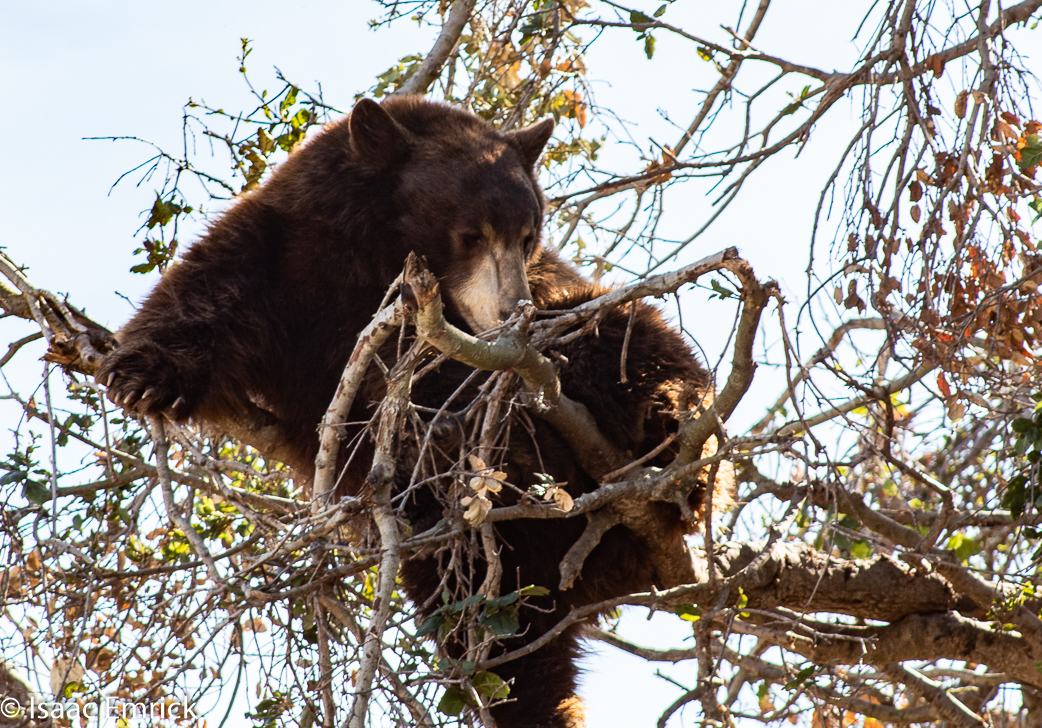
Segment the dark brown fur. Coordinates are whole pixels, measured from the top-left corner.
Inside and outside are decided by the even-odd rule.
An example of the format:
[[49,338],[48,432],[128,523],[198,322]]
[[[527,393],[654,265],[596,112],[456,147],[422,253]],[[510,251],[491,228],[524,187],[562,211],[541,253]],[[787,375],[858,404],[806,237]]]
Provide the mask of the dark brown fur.
[[[462,325],[474,318],[455,303],[470,271],[490,258],[527,261],[527,286],[539,309],[567,309],[603,293],[553,254],[537,246],[544,203],[531,171],[551,130],[545,124],[511,135],[499,134],[471,114],[415,99],[393,99],[382,104],[393,123],[371,102],[361,102],[348,120],[335,124],[290,157],[264,186],[237,202],[160,282],[138,313],[119,334],[121,345],[98,373],[114,400],[143,412],[210,420],[236,416],[253,404],[270,411],[282,425],[295,467],[308,474],[317,449],[316,430],[359,332],[368,322],[410,250],[423,255],[442,282],[449,317]],[[595,334],[581,337],[559,348],[563,391],[588,407],[604,434],[619,448],[639,457],[677,427],[672,416],[684,381],[705,388],[708,378],[682,339],[652,307],[637,306],[627,359],[627,383],[620,382],[620,355],[630,307],[607,313]],[[497,523],[503,566],[502,594],[535,583],[552,592],[521,611],[522,636],[504,641],[503,650],[513,649],[543,634],[573,607],[661,585],[640,535],[619,526],[608,533],[591,555],[573,589],[558,590],[560,560],[582,532],[585,518]],[[512,701],[493,710],[500,728],[564,728],[579,724],[581,712],[574,697],[579,651],[576,630],[570,630],[542,649],[496,670],[504,679],[513,679]],[[524,489],[535,481],[534,472],[549,472],[576,497],[597,487],[551,427],[534,419],[534,436],[514,436],[503,464],[511,482]],[[404,563],[402,577],[408,595],[419,605],[437,593],[445,552],[419,554]],[[415,385],[416,403],[439,407],[467,373],[451,361]],[[405,508],[416,533],[443,517],[437,491],[418,491]],[[662,530],[681,538],[685,528],[677,508],[661,506]],[[378,386],[359,396],[350,420],[368,419]],[[499,311],[508,313],[522,288],[516,283],[503,283]],[[354,459],[346,481],[359,483],[369,467],[365,457]],[[494,274],[509,280],[509,262]]]

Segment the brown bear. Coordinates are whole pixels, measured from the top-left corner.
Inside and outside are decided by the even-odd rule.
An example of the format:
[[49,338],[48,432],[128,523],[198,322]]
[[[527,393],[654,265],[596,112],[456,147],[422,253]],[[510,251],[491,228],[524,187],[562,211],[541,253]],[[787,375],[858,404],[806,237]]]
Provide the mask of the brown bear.
[[[359,102],[348,116],[303,145],[257,190],[239,199],[161,280],[134,318],[119,332],[120,348],[106,359],[97,376],[114,402],[143,414],[165,413],[175,419],[220,420],[262,407],[281,426],[292,465],[307,479],[317,454],[319,425],[357,338],[412,251],[423,256],[440,281],[448,319],[477,333],[508,317],[519,300],[530,299],[542,310],[571,308],[604,292],[539,243],[545,203],[533,171],[554,126],[549,120],[515,132],[500,133],[476,116],[445,105],[407,97]],[[660,444],[678,425],[674,414],[685,383],[706,389],[709,378],[679,334],[650,306],[608,311],[594,331],[555,348],[563,392],[589,409],[603,433],[618,449],[638,457]],[[503,569],[501,594],[533,584],[550,590],[521,607],[519,634],[496,649],[512,650],[543,635],[574,607],[662,585],[640,535],[618,526],[606,534],[570,590],[558,589],[560,561],[582,533],[586,518],[505,521],[495,524]],[[581,705],[574,696],[579,630],[572,628],[539,650],[495,669],[512,687],[509,700],[492,709],[499,728],[566,728],[582,725]],[[536,418],[525,418],[526,438],[515,437],[498,464],[521,491],[547,472],[575,497],[599,487],[552,428]],[[446,549],[408,557],[401,570],[405,591],[427,616],[438,607]],[[414,403],[437,410],[470,372],[451,360],[413,387]],[[402,510],[416,534],[442,519],[446,479],[411,492]],[[373,375],[348,418],[352,422],[368,420],[383,382]],[[662,505],[662,528],[681,539],[686,528],[678,507]],[[353,457],[342,480],[350,491],[362,482],[370,465],[364,457]],[[620,375],[620,354],[629,328],[625,380]],[[406,488],[413,462],[402,462],[399,487]],[[475,562],[470,583],[480,585],[485,567]],[[650,463],[669,463],[668,451]]]

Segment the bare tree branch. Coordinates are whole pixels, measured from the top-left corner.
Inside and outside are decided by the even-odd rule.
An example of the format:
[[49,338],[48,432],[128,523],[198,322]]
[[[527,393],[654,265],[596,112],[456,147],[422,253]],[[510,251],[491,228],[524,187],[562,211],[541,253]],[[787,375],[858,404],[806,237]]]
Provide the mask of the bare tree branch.
[[386,628],[402,556],[400,533],[391,500],[400,441],[411,407],[409,399],[415,360],[409,353],[395,367],[390,377],[387,394],[380,408],[374,459],[366,483],[374,491],[372,515],[380,534],[381,561],[378,573],[378,584],[375,590],[373,615],[365,639],[357,677],[355,696],[348,725],[352,728],[364,728],[372,692],[372,683],[382,658],[383,633]]
[[396,94],[424,94],[441,73],[443,66],[452,53],[459,41],[460,36],[475,6],[476,0],[455,0],[452,5],[444,22],[442,29],[431,50],[408,81],[397,90]]
[[[346,365],[335,394],[322,420],[319,437],[320,445],[314,466],[313,509],[320,509],[328,506],[334,490],[336,477],[340,438],[337,427],[346,421],[359,388],[373,357],[392,332],[402,324],[405,314],[405,306],[400,297],[378,312],[371,323],[360,333],[354,349]],[[390,287],[389,294],[400,284],[400,277]]]
[[969,709],[956,698],[943,689],[939,684],[927,678],[911,668],[906,668],[896,664],[882,666],[882,670],[903,685],[920,695],[937,708],[939,714],[949,721],[964,728],[981,728],[984,724],[982,718]]

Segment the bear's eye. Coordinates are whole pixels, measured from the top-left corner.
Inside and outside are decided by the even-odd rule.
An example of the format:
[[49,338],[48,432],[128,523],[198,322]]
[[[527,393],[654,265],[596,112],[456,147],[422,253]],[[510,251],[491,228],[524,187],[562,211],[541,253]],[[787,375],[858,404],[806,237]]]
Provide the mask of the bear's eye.
[[535,239],[535,235],[533,232],[529,232],[523,239],[523,248],[526,252],[531,250],[533,247]]
[[462,244],[467,248],[473,248],[479,245],[482,238],[479,233],[466,233],[461,236]]

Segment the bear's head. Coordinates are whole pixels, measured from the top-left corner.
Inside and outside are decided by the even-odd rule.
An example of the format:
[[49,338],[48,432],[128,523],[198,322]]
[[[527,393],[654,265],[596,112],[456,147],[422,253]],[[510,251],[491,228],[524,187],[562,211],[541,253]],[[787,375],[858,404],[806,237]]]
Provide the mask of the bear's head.
[[392,177],[397,216],[394,233],[409,248],[426,257],[429,267],[439,278],[450,315],[454,311],[476,333],[496,325],[512,313],[518,301],[531,298],[526,275],[526,263],[539,246],[545,202],[534,176],[534,168],[554,127],[549,119],[520,130],[502,133],[480,118],[458,109],[413,97],[389,98],[381,104],[365,99],[358,102],[348,119],[352,151],[357,161],[380,168],[383,175]]

